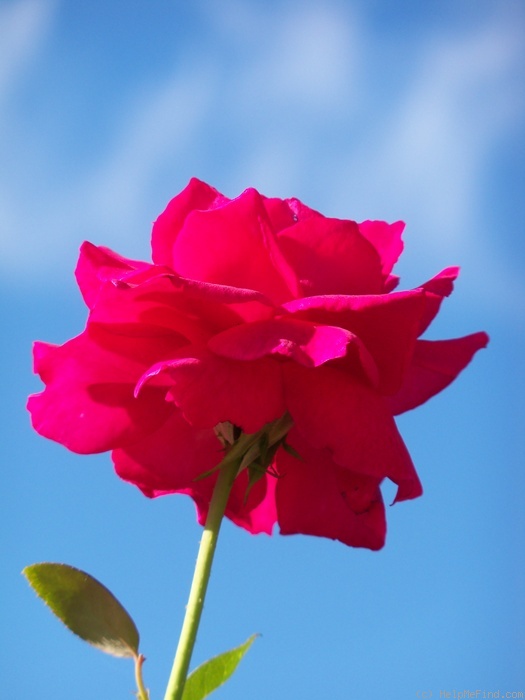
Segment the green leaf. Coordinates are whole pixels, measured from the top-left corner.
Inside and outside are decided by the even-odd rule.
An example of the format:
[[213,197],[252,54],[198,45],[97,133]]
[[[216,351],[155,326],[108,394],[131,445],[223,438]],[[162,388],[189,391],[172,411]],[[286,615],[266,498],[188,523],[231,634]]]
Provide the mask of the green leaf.
[[205,698],[229,679],[236,669],[239,663],[250,647],[257,636],[254,633],[246,642],[239,646],[223,653],[205,662],[190,674],[185,685],[182,700],[202,700]]
[[68,565],[55,563],[39,563],[26,567],[23,572],[32,587],[62,622],[75,634],[92,645],[111,655],[119,657],[136,657],[138,653],[139,635],[135,624],[125,609],[109,590],[89,574]]

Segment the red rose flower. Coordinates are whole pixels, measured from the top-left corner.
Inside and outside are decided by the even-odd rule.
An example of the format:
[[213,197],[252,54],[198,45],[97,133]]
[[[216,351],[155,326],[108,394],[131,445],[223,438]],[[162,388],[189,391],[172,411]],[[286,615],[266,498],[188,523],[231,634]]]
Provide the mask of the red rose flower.
[[195,499],[201,524],[205,518],[217,472],[204,476],[224,457],[216,426],[226,422],[249,434],[289,413],[293,425],[285,440],[301,459],[279,446],[266,473],[247,491],[247,469],[238,475],[225,512],[231,520],[253,533],[270,532],[277,521],[282,534],[303,533],[337,539],[349,545],[379,549],[384,543],[386,527],[380,484],[387,477],[398,485],[396,502],[421,495],[421,485],[393,417],[420,404],[447,386],[489,340],[484,332],[440,342],[418,340],[439,310],[442,299],[450,294],[459,269],[451,267],[412,291],[393,291],[399,279],[390,273],[402,250],[402,223],[363,222],[327,218],[294,199],[268,199],[251,188],[232,201],[196,178],[168,206],[153,225],[152,264],[125,259],[107,249],[84,243],[75,275],[90,313],[85,331],[63,345],[35,344],[35,370],[46,385],[45,391],[28,399],[35,430],[80,454],[111,450],[117,473],[149,496],[183,492]]

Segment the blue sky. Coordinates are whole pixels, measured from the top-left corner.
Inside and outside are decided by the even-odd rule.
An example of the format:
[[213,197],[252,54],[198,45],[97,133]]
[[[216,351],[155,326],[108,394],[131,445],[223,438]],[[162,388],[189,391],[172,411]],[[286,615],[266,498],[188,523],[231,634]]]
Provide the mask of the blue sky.
[[439,339],[486,329],[492,341],[454,385],[425,406],[400,418],[399,425],[423,481],[424,497],[388,509],[389,531],[386,548],[378,553],[350,549],[330,541],[304,537],[252,537],[228,523],[222,532],[194,665],[260,631],[261,635],[233,679],[215,698],[408,699],[423,691],[524,691],[525,552],[524,319],[525,10],[522,2],[445,0],[439,2],[223,0],[147,3],[1,0],[0,7],[0,269],[3,389],[1,409],[3,485],[1,647],[3,692],[11,697],[130,698],[133,690],[132,663],[108,658],[73,638],[33,596],[19,572],[35,561],[64,561],[89,571],[114,591],[134,617],[141,631],[146,681],[154,698],[162,698],[185,604],[200,533],[191,501],[177,496],[150,501],[114,475],[108,455],[78,457],[32,433],[24,408],[26,395],[41,388],[31,371],[30,347],[33,339],[61,342],[83,330],[85,312],[72,276],[79,246],[85,238],[131,257],[148,258],[151,221],[194,174],[232,197],[251,185],[272,196],[295,196],[328,215],[357,219],[406,220],[405,253],[397,268],[404,289],[419,284],[447,265],[460,264],[462,275],[428,337]]

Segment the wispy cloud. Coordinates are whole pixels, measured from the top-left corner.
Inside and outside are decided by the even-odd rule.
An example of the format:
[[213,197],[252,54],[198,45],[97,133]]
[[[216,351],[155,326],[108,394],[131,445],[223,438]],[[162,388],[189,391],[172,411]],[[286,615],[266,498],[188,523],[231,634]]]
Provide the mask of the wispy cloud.
[[[82,179],[72,196],[86,202],[90,226],[97,231],[110,230],[119,230],[123,236],[125,230],[132,226],[147,200],[147,196],[159,170],[168,164],[181,167],[183,158],[192,145],[199,142],[199,134],[205,127],[205,115],[211,111],[212,90],[208,73],[197,69],[185,76],[177,72],[161,83],[141,90],[139,96],[128,106],[129,116],[121,125],[113,147],[93,170]],[[157,212],[150,212],[151,220]]]
[[[340,3],[284,3],[278,6],[232,1],[208,5],[199,20],[206,31],[180,62],[149,83],[134,85],[135,97],[109,111],[116,127],[109,148],[95,155],[89,168],[71,170],[70,184],[59,191],[42,183],[39,212],[20,206],[32,197],[3,181],[0,198],[5,204],[0,225],[12,235],[3,241],[3,263],[14,280],[28,267],[45,275],[73,252],[85,235],[134,255],[141,235],[144,250],[144,227],[159,211],[152,211],[152,189],[161,176],[180,182],[180,173],[207,176],[231,195],[252,184],[274,195],[301,195],[310,203],[338,216],[406,218],[415,234],[411,241],[413,251],[455,262],[475,255],[478,264],[506,278],[524,295],[514,262],[501,258],[483,224],[482,184],[494,162],[496,147],[507,131],[523,123],[524,105],[518,85],[523,78],[523,25],[505,10],[473,24],[448,29],[428,27],[403,39],[415,60],[395,77],[395,87],[374,59],[383,46],[363,14]],[[41,3],[25,0],[16,6],[29,8]],[[37,60],[38,52],[33,48],[24,61]],[[41,225],[34,229],[35,213]]]
[[11,90],[21,79],[25,70],[34,62],[38,55],[43,42],[48,35],[55,6],[55,2],[51,0],[18,0],[12,2],[8,2],[0,6],[0,105],[5,100]]
[[439,36],[422,46],[414,72],[393,108],[376,128],[375,147],[370,148],[371,139],[356,157],[366,176],[362,179],[363,191],[358,192],[365,202],[371,197],[397,203],[398,207],[414,209],[419,208],[433,217],[440,232],[439,245],[443,245],[443,235],[460,242],[480,204],[476,199],[479,192],[479,178],[490,162],[494,147],[504,133],[523,120],[525,103],[519,87],[524,71],[517,71],[523,58],[523,32],[501,21],[458,36]]
[[517,261],[503,258],[495,233],[485,222],[491,202],[486,183],[492,181],[491,170],[498,165],[498,149],[505,140],[517,136],[525,118],[525,99],[521,88],[525,75],[525,35],[523,23],[515,23],[511,14],[503,13],[485,24],[462,34],[438,35],[422,47],[414,72],[391,111],[368,140],[366,147],[349,154],[349,160],[342,169],[339,182],[351,182],[351,192],[343,186],[338,194],[342,203],[350,198],[359,204],[361,216],[368,216],[367,212],[383,211],[386,218],[400,216],[408,220],[412,255],[444,265],[449,261],[468,261],[477,271],[479,280],[476,291],[487,302],[494,299],[494,286],[499,287],[497,304],[506,296],[507,301],[525,298],[525,287]]

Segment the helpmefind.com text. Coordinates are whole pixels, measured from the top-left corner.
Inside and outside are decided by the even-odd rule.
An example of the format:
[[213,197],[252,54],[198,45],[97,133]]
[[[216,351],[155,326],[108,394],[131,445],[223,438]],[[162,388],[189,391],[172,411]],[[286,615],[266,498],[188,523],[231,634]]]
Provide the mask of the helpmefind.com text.
[[519,699],[525,698],[525,693],[522,691],[505,691],[497,690],[493,691],[477,689],[475,690],[454,690],[440,690],[436,692],[429,690],[420,690],[416,691],[416,697],[422,700],[430,700],[432,697],[440,700],[465,700],[469,699],[486,700],[496,700]]

